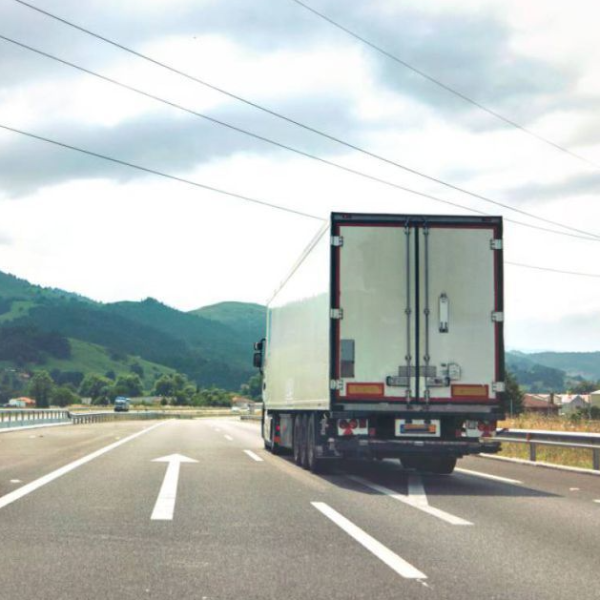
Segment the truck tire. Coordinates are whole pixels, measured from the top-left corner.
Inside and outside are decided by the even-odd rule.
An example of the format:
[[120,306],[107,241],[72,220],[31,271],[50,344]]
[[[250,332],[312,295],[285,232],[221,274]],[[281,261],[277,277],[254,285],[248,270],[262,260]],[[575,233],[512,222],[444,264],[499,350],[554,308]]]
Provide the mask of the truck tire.
[[293,456],[295,464],[302,467],[302,415],[298,415],[294,418],[293,433]]
[[307,467],[311,472],[316,474],[322,472],[324,460],[316,456],[317,434],[317,418],[315,414],[312,414],[308,420],[308,427],[306,449],[306,461]]
[[457,459],[452,457],[440,457],[418,456],[412,457],[403,457],[401,460],[402,466],[407,469],[414,469],[421,472],[445,475],[448,475],[452,473],[456,465]]
[[303,415],[300,417],[301,423],[300,450],[300,464],[303,468],[308,469],[307,444],[308,422],[309,420],[307,415]]
[[443,457],[441,458],[432,459],[430,468],[428,469],[431,473],[443,475],[450,475],[453,471],[457,463],[457,459],[452,457]]

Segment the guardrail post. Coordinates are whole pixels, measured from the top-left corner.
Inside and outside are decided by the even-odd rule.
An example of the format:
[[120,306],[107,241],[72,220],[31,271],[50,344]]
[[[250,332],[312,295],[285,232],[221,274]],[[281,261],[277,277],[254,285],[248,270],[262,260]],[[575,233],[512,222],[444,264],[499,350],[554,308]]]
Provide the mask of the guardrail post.
[[529,460],[532,462],[536,462],[537,454],[537,446],[534,442],[530,442],[530,456]]
[[600,448],[596,448],[592,450],[593,454],[593,469],[598,471],[599,469],[600,471]]

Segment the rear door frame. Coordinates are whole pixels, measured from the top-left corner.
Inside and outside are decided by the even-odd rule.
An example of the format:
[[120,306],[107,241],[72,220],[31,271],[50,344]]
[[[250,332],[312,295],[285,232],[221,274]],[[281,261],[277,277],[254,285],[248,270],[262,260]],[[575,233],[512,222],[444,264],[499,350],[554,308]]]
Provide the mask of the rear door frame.
[[[333,239],[339,239],[341,226],[402,227],[410,226],[417,231],[424,228],[481,229],[489,229],[491,233],[490,242],[497,246],[494,250],[494,312],[504,314],[503,281],[503,250],[502,246],[503,232],[502,217],[426,215],[405,215],[345,213],[331,213],[331,219],[331,307],[332,311],[341,308],[340,303],[341,282],[339,266],[342,246],[333,243]],[[416,375],[415,379],[416,393],[410,404],[424,405],[419,388],[421,361],[421,354],[419,330],[421,322],[419,268],[419,235],[414,235],[414,259],[413,272],[416,277],[412,292],[413,300],[416,338],[414,342]],[[340,320],[332,318],[330,322],[330,378],[332,382],[330,397],[330,406],[360,401],[360,398],[342,396],[333,384],[341,379],[341,359],[340,355],[341,333]],[[504,345],[504,320],[497,320],[494,324],[495,354],[495,382],[505,382]],[[502,391],[495,393],[496,400],[475,398],[455,399],[433,399],[436,404],[444,403],[451,405],[485,404],[489,406],[500,403]],[[406,405],[406,397],[384,396],[377,398],[371,396],[363,400],[371,403],[388,402]]]

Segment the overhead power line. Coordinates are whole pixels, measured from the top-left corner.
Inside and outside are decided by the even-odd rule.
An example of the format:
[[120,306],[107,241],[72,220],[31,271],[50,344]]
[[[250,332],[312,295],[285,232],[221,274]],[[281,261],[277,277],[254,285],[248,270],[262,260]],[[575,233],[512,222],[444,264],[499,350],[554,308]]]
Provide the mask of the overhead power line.
[[451,189],[488,203],[505,208],[543,222],[586,236],[600,239],[600,235],[545,218],[468,190],[459,186],[444,181],[434,176],[429,175],[344,140],[305,124],[283,114],[253,102],[164,63],[139,52],[38,7],[23,0],[13,0],[18,3],[37,12],[116,47],[120,49],[204,86],[289,123],[370,157]]
[[[0,34],[0,39],[37,54],[90,75],[117,86],[185,112],[240,133],[321,163],[393,188],[434,201],[483,215],[487,215],[488,213],[454,202],[406,187],[340,164],[271,139],[183,106],[91,70],[36,48]],[[505,220],[517,225],[549,233],[596,242],[600,242],[599,239],[568,232],[551,229],[511,219],[505,217]]]
[[[194,187],[203,189],[266,207],[319,221],[323,223],[327,220],[322,217],[293,209],[274,203],[261,200],[241,194],[224,190],[181,177],[170,174],[93,151],[85,149],[63,142],[19,129],[0,123],[0,128],[23,136],[77,152],[82,154],[158,176]],[[530,269],[548,271],[563,274],[590,277],[600,277],[600,274],[567,271],[506,261],[505,264]]]
[[0,128],[18,134],[90,156],[151,174],[199,188],[217,193],[255,204],[323,222],[326,220],[322,217],[276,204],[233,192],[228,191],[160,171],[106,155],[79,147],[19,129],[2,124],[0,124]]
[[506,265],[549,272],[557,274],[562,274],[569,275],[586,277],[591,278],[600,278],[600,273],[592,273],[580,272],[565,270],[551,268],[527,264],[505,261]]
[[541,142],[554,148],[599,170],[599,164],[543,136],[477,101],[408,62],[400,58],[396,55],[345,26],[300,0],[290,0],[293,2],[342,31],[409,70],[449,93],[457,97],[505,123],[536,139]]

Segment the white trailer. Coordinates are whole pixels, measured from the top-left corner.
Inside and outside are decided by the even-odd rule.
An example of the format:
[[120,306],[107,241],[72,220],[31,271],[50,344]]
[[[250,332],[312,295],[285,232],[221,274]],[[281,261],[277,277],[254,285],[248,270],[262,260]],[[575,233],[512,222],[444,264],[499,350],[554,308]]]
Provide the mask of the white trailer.
[[458,457],[473,453],[498,451],[500,445],[492,440],[498,419],[502,418],[501,400],[504,389],[502,221],[500,217],[357,214],[333,213],[268,303],[266,339],[256,345],[255,364],[263,370],[263,435],[266,447],[276,453],[286,448],[293,450],[295,462],[316,472],[329,459],[353,456],[399,458],[405,467],[440,473],[451,473]]

